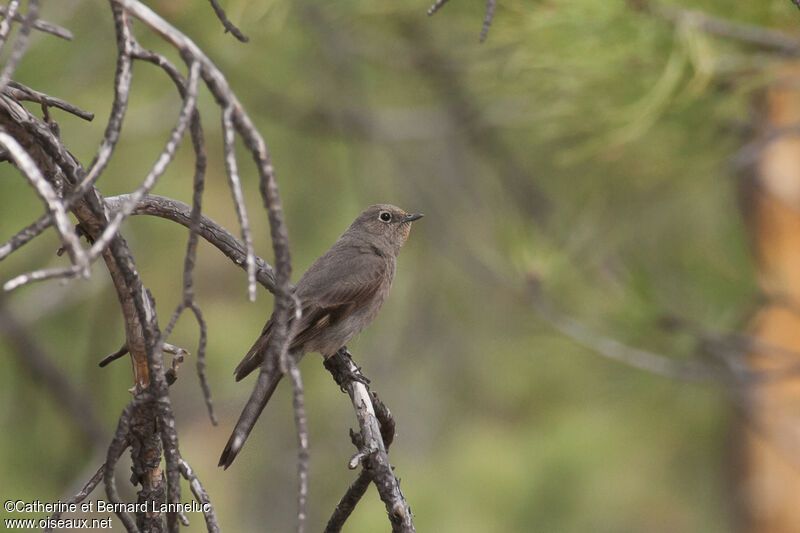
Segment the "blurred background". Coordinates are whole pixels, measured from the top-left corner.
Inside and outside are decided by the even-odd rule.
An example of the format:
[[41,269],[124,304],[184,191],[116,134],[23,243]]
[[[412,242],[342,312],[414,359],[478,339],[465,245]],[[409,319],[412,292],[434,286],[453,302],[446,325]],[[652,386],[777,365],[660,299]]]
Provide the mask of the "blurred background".
[[[376,320],[349,348],[395,417],[399,429],[390,455],[420,531],[664,532],[799,531],[800,459],[796,450],[796,384],[786,370],[799,343],[792,290],[800,292],[800,159],[795,125],[800,119],[800,68],[791,63],[800,50],[800,12],[787,0],[648,3],[642,0],[500,1],[486,43],[478,42],[485,6],[481,2],[453,0],[430,18],[423,2],[224,0],[221,5],[251,41],[244,45],[223,32],[207,1],[153,0],[147,4],[200,45],[221,69],[268,143],[277,171],[294,259],[294,282],[367,205],[386,201],[423,214],[400,257],[393,293]],[[75,492],[99,466],[133,381],[125,359],[99,370],[96,363],[124,342],[123,322],[105,266],[98,263],[89,281],[35,283],[2,298],[0,339],[0,497],[51,502]],[[272,311],[272,297],[265,291],[248,303],[245,274],[203,242],[196,274],[196,293],[209,325],[208,372],[220,426],[210,424],[190,356],[171,389],[182,453],[200,476],[227,531],[290,531],[295,521],[296,443],[289,385],[282,384],[236,462],[227,472],[215,465],[253,382],[235,383],[231,374]],[[116,54],[110,9],[103,1],[44,2],[41,16],[74,32],[72,43],[37,34],[14,79],[97,114],[91,124],[54,110],[65,144],[86,166],[95,154],[111,104]],[[356,425],[351,405],[313,354],[302,362],[311,440],[310,530],[319,530],[355,475],[345,467],[353,451],[347,429]],[[136,63],[130,106],[117,151],[98,186],[106,197],[137,188],[168,136],[181,104],[170,81],[152,65]],[[187,229],[160,219],[134,216],[122,227],[163,324],[179,301]],[[205,213],[239,234],[221,155],[220,111],[206,90],[199,98],[209,153]],[[13,166],[0,167],[0,241],[5,241],[44,212],[42,204]],[[32,373],[26,360],[35,349],[45,355],[90,405],[82,428]],[[0,279],[63,262],[56,232],[51,230],[0,263]],[[653,353],[631,357],[635,363],[662,356],[676,369],[709,368],[674,379],[598,357],[609,339]],[[242,149],[240,163],[258,254],[273,261],[267,225],[250,156]],[[193,156],[188,140],[153,192],[190,202]],[[372,487],[344,529],[362,532],[387,530],[384,507]],[[184,316],[169,341],[196,353],[198,327]],[[141,43],[179,61],[177,54],[139,23],[134,26]],[[578,342],[553,328],[568,322],[592,334]],[[135,498],[124,457],[117,478],[127,498]],[[9,334],[12,323],[28,332],[28,345]],[[757,380],[762,369],[778,372],[778,379]],[[204,530],[202,516],[195,515],[189,531]],[[755,351],[754,338],[770,347]]]

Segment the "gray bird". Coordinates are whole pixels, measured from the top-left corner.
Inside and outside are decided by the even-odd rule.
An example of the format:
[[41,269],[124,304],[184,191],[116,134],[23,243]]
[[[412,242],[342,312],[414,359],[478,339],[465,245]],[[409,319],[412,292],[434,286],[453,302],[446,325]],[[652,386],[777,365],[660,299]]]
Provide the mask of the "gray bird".
[[[369,207],[359,215],[351,225],[328,250],[313,263],[296,285],[296,294],[302,306],[301,318],[289,347],[290,356],[298,360],[307,352],[320,352],[326,359],[334,354],[373,320],[387,297],[395,274],[397,255],[409,236],[411,223],[421,218],[423,214],[409,214],[394,205],[378,204]],[[277,369],[270,378],[266,391],[257,406],[246,405],[220,458],[219,465],[227,468],[234,460],[283,375]],[[272,316],[264,327],[260,336],[235,370],[235,379],[239,381],[256,369],[261,367],[272,331],[273,321]]]

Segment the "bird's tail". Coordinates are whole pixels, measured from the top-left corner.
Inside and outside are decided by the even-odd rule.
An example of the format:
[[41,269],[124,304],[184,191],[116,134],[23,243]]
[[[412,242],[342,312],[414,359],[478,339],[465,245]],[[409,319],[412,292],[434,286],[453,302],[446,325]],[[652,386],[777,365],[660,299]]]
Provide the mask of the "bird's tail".
[[262,371],[259,375],[259,380],[243,410],[231,435],[220,457],[219,466],[227,469],[235,459],[238,454],[264,408],[275,390],[280,380],[283,376],[277,368],[270,373]]
[[241,380],[248,375],[254,370],[261,367],[266,351],[269,342],[271,330],[272,320],[269,320],[263,329],[262,333],[236,368],[234,372],[234,375],[237,382]]

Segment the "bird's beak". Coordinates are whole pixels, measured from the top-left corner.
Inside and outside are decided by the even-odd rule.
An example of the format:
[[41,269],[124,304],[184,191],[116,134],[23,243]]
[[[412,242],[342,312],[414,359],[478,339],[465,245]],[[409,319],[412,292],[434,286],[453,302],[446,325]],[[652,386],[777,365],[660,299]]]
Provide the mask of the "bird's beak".
[[423,217],[424,215],[420,213],[414,213],[412,214],[407,214],[404,218],[403,216],[402,222],[405,223],[411,222],[419,219]]

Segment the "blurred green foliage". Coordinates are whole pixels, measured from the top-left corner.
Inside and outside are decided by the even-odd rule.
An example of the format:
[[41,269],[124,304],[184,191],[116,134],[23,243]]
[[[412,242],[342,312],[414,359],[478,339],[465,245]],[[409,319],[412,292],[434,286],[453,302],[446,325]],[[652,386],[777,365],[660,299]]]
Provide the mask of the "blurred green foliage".
[[[349,347],[397,419],[398,433],[391,455],[421,532],[520,531],[730,531],[730,492],[726,477],[731,409],[723,392],[713,387],[676,383],[598,358],[541,323],[528,305],[524,277],[535,272],[558,307],[610,336],[681,360],[697,356],[693,340],[658,328],[660,317],[674,314],[713,330],[738,331],[753,306],[756,290],[730,159],[745,141],[751,103],[783,59],[638,12],[622,1],[501,1],[487,43],[479,45],[482,3],[453,0],[431,19],[423,3],[349,1],[332,3],[229,0],[223,3],[233,21],[252,39],[245,45],[224,34],[206,1],[162,0],[148,3],[203,48],[224,73],[271,147],[292,242],[295,280],[368,204],[387,201],[424,214],[402,254],[393,293],[377,321]],[[223,525],[230,531],[288,531],[294,521],[295,440],[288,386],[281,386],[236,464],[226,473],[216,468],[217,456],[249,392],[250,382],[235,386],[230,372],[256,337],[272,307],[269,294],[247,303],[244,275],[213,248],[202,245],[196,277],[198,298],[209,323],[209,375],[221,425],[209,424],[190,359],[172,390],[182,450],[209,490]],[[91,281],[51,282],[18,290],[7,301],[74,384],[92,398],[110,436],[129,394],[130,367],[122,361],[100,371],[95,363],[123,342],[123,326],[104,266],[97,264]],[[0,337],[0,476],[3,498],[57,500],[79,486],[100,462],[52,399],[26,372]],[[71,29],[73,42],[36,35],[15,79],[97,114],[92,124],[56,111],[65,143],[86,165],[94,155],[110,108],[115,58],[112,18],[105,2],[45,2],[43,17]],[[311,530],[318,529],[355,475],[344,468],[352,451],[346,429],[355,424],[350,407],[313,354],[303,364],[311,432]],[[98,187],[107,196],[130,191],[138,185],[169,134],[180,103],[168,79],[151,65],[135,64],[132,96],[119,147]],[[160,220],[136,217],[122,226],[144,281],[153,293],[163,323],[179,300],[186,229]],[[236,219],[221,157],[220,112],[206,91],[199,100],[210,155],[204,211],[236,233]],[[684,4],[733,20],[796,32],[800,16],[788,0],[741,2],[702,0]],[[0,166],[0,240],[4,241],[43,212],[39,200],[11,166]],[[53,230],[0,263],[2,281],[32,268],[63,263]],[[249,155],[239,152],[258,253],[271,261],[267,224]],[[188,142],[153,192],[190,201],[192,155]],[[348,531],[386,530],[383,506],[372,489],[348,523]],[[195,352],[198,329],[184,317],[170,341]],[[158,37],[135,24],[140,42],[179,60]],[[195,515],[190,531],[202,531],[202,518]],[[118,483],[127,486],[124,465]]]

